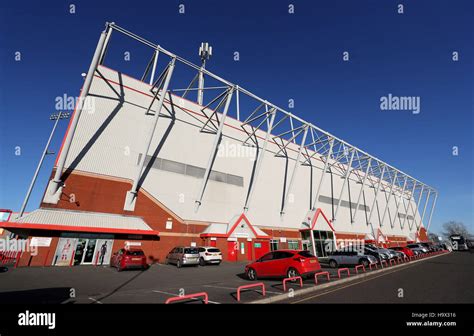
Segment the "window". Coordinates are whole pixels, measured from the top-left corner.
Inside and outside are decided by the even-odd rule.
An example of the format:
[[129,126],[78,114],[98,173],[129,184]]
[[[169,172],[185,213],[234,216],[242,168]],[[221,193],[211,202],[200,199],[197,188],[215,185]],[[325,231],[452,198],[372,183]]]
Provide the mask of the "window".
[[274,252],[274,258],[272,259],[283,259],[292,257],[295,254],[288,252],[284,251]]
[[270,243],[270,247],[272,251],[278,250],[279,242],[278,240],[271,240]]
[[260,260],[261,261],[268,261],[273,259],[273,253],[267,253],[267,254],[263,256]]
[[313,254],[308,251],[302,251],[298,253],[299,255],[303,257],[310,258],[314,257]]
[[144,254],[145,253],[141,250],[131,250],[127,252],[127,255],[134,256],[143,256]]
[[212,253],[219,253],[220,251],[219,249],[215,248],[209,248],[207,251],[207,252]]
[[184,251],[185,254],[196,254],[198,253],[198,249],[196,248],[185,248]]
[[299,241],[297,240],[288,240],[288,249],[299,249]]

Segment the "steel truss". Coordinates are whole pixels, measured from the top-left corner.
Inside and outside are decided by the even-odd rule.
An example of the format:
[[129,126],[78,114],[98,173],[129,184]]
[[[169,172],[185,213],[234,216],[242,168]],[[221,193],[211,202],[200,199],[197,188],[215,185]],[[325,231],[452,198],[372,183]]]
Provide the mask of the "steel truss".
[[[389,212],[389,203],[395,195],[396,214],[390,214],[392,228],[398,218],[402,229],[407,221],[411,230],[413,223],[418,228],[422,225],[430,198],[435,195],[426,227],[430,225],[438,193],[435,189],[368,153],[331,134],[239,86],[219,77],[202,66],[198,66],[143,38],[113,23],[106,23],[106,30],[102,33],[81,94],[86,97],[94,73],[98,65],[103,63],[112,32],[123,34],[150,48],[153,53],[140,80],[145,81],[149,76],[149,83],[153,83],[151,91],[155,94],[150,105],[156,100],[159,102],[151,127],[146,148],[143,153],[132,188],[127,194],[124,210],[133,210],[139,181],[143,172],[143,165],[158,121],[164,98],[168,92],[182,92],[183,98],[192,90],[199,90],[197,101],[201,102],[203,118],[201,132],[210,133],[214,138],[202,184],[196,197],[196,212],[203,201],[203,198],[218,146],[223,134],[224,121],[228,114],[235,111],[238,121],[243,119],[241,127],[248,134],[242,145],[253,146],[257,148],[257,155],[253,174],[248,186],[247,195],[243,208],[245,212],[250,208],[254,189],[269,141],[279,147],[275,155],[295,162],[288,182],[283,191],[281,213],[283,215],[288,204],[299,165],[315,167],[318,162],[323,164],[323,173],[320,178],[315,196],[310,204],[313,211],[318,207],[319,198],[327,171],[330,170],[343,178],[343,186],[339,192],[336,210],[331,221],[336,222],[344,190],[349,180],[355,180],[360,186],[354,210],[350,220],[353,224],[356,220],[363,193],[373,188],[375,197],[369,209],[368,224],[372,225],[372,219],[379,192],[387,194],[380,227]],[[57,173],[50,183],[54,186],[48,189],[51,197],[45,197],[45,201],[53,203],[58,202],[52,197],[61,181],[61,176],[66,158],[82,107],[80,104],[71,124],[70,135],[66,140],[58,162]],[[170,83],[174,67],[184,66],[195,72],[186,89],[171,88]],[[154,79],[158,61],[164,59],[169,63],[162,75]],[[223,90],[211,100],[204,104],[204,94],[208,90]],[[221,84],[206,88],[201,86],[204,76]],[[416,217],[423,197],[425,201],[420,221]],[[243,97],[254,103],[254,109],[242,104]],[[398,212],[402,203],[405,217],[401,222]],[[263,140],[259,140],[256,133],[264,134]],[[414,217],[412,221],[408,220],[409,213]],[[235,105],[230,104],[235,96]],[[418,192],[418,201],[414,201]],[[408,200],[407,208],[404,200]]]

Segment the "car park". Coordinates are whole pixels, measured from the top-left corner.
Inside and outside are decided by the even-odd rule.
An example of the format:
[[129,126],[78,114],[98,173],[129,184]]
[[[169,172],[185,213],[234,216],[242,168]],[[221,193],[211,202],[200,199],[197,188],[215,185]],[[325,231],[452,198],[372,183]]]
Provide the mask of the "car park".
[[363,254],[356,251],[346,251],[342,250],[340,251],[336,251],[332,254],[328,256],[329,266],[333,268],[339,267],[341,265],[362,265],[367,268],[370,264],[377,264],[377,259],[373,256],[369,254]]
[[264,255],[255,261],[245,266],[245,272],[249,280],[255,280],[258,278],[264,278],[277,277],[282,278],[287,277],[289,278],[297,276],[309,276],[315,273],[321,269],[317,256],[316,257],[308,251],[294,250],[275,250]]
[[124,248],[113,254],[112,256],[110,265],[116,268],[119,272],[126,269],[141,269],[143,270],[149,267],[146,261],[146,257],[143,251],[139,249],[126,249]]
[[220,250],[218,248],[214,247],[198,247],[200,259],[199,257],[199,263],[202,267],[208,264],[215,264],[219,265],[222,261],[222,254]]
[[167,264],[173,264],[180,268],[183,266],[188,265],[196,266],[199,265],[199,261],[200,257],[199,251],[197,247],[185,246],[179,246],[174,248],[170,251],[166,257],[165,262]]
[[426,247],[419,243],[414,243],[412,244],[408,244],[407,247],[411,249],[413,251],[418,254],[426,253],[430,252],[429,251]]

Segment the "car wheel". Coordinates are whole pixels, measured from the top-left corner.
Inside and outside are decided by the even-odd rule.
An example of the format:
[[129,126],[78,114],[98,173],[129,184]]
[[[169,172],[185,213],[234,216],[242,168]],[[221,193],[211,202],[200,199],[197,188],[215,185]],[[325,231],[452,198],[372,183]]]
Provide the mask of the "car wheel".
[[176,266],[178,267],[176,268],[181,268],[182,265],[180,260],[177,260]]
[[[287,277],[290,278],[296,277],[299,276],[299,272],[294,268],[289,268],[287,272]],[[295,281],[294,279],[293,281]]]
[[205,258],[200,258],[199,263],[200,266],[205,266],[206,264],[205,260],[203,259]]
[[336,268],[338,267],[338,263],[334,260],[330,260],[329,262],[329,266],[332,268]]
[[359,265],[360,264],[364,266],[364,268],[367,268],[369,265],[369,261],[366,259],[362,259],[359,261]]
[[253,281],[257,280],[257,275],[256,271],[253,268],[249,268],[247,272],[247,276],[249,280]]

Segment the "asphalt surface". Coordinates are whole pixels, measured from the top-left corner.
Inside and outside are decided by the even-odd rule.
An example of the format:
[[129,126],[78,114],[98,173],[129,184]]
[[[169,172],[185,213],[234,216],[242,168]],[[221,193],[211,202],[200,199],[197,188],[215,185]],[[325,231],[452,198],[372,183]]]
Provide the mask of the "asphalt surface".
[[364,279],[329,288],[306,295],[297,296],[281,302],[289,303],[395,303],[474,303],[474,252],[454,252],[449,254],[443,255],[416,263],[409,263],[402,267],[371,276]]
[[[245,263],[223,263],[219,266],[191,267],[177,268],[171,265],[155,264],[145,271],[132,271],[116,272],[114,268],[89,266],[63,267],[37,267],[10,269],[6,272],[0,272],[0,303],[82,303],[86,304],[121,303],[163,303],[169,298],[203,291],[209,294],[209,303],[236,303],[236,292],[238,286],[252,284],[244,276]],[[406,265],[365,279],[329,288],[323,292],[305,296],[297,294],[300,287],[298,283],[290,283],[289,287],[294,289],[294,297],[283,302],[291,303],[360,302],[406,303],[411,302],[474,302],[474,292],[472,288],[474,272],[474,254],[458,252]],[[265,279],[260,281],[265,283],[267,293],[266,298],[284,294],[281,279]],[[242,292],[242,304],[263,298],[259,289]],[[305,279],[303,288],[315,287],[313,279]],[[337,270],[324,268],[331,273],[331,283],[337,278]],[[397,292],[400,287],[404,290],[404,298],[398,298]],[[321,278],[319,283],[324,283],[328,280]],[[350,268],[351,274],[355,274],[354,269]]]

